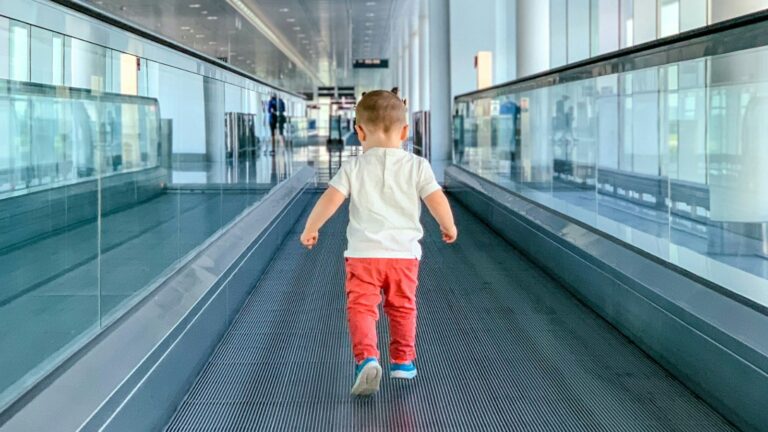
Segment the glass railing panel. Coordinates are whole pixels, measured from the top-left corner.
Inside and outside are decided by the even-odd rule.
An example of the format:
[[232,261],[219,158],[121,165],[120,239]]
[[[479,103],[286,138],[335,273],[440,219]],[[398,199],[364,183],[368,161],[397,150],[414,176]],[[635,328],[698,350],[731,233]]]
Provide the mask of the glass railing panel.
[[99,197],[98,164],[93,152],[98,122],[92,115],[99,112],[99,103],[84,92],[69,93],[66,89],[0,80],[0,347],[0,402],[4,402],[21,389],[33,382],[39,374],[68,355],[78,338],[97,331],[100,319],[99,274]]
[[[565,78],[541,79],[537,87],[525,82],[457,98],[454,119],[454,163],[706,279],[763,304],[768,304],[768,174],[768,121],[768,46],[730,51],[720,40],[738,41],[739,28],[722,35],[709,36],[712,49],[700,51],[701,57],[648,67],[632,67],[632,57],[616,59],[615,64],[630,65],[623,73],[593,66],[565,71]],[[763,22],[745,27],[746,34],[754,33]],[[708,46],[706,41],[692,40],[696,47]]]

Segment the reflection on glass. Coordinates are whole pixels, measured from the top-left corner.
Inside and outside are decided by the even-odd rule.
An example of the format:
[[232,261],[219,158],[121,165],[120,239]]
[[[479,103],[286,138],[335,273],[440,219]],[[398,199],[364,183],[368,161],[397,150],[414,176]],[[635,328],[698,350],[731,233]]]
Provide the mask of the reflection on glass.
[[715,282],[738,291],[768,281],[768,170],[768,121],[768,47],[574,81],[525,91],[500,90],[491,98],[482,94],[458,98],[454,118],[454,162],[487,178]]
[[[272,146],[266,111],[270,89],[243,78],[235,85],[21,23],[0,17],[0,78],[0,97],[0,348],[0,410],[144,296],[206,242],[293,172],[292,145],[306,139],[303,103],[291,95],[281,94],[287,105],[285,134]],[[232,142],[226,140],[229,115],[238,127]]]

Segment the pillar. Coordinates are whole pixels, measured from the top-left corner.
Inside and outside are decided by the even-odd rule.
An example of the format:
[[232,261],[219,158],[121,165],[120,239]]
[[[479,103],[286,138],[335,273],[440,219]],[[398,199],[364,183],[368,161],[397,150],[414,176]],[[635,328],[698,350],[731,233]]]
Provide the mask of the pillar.
[[452,161],[452,110],[450,65],[450,14],[448,0],[429,0],[429,90],[431,118],[431,161],[438,181],[443,181],[445,168]]

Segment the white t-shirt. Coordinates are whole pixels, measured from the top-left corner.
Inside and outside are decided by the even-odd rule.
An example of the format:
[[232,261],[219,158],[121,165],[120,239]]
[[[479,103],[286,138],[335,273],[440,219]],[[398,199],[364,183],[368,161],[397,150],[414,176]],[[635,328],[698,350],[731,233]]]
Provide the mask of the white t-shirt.
[[329,184],[350,199],[350,220],[347,230],[348,246],[344,256],[354,258],[421,258],[421,248],[419,241],[423,235],[423,229],[420,223],[421,199],[440,189],[430,165],[427,160],[396,148],[371,148],[358,157],[350,159],[344,163]]

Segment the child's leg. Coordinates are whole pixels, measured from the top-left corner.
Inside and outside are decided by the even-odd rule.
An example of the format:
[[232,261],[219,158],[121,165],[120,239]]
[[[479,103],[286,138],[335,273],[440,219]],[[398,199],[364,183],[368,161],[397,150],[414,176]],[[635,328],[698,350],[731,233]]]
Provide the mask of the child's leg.
[[387,270],[387,279],[384,286],[385,298],[384,309],[389,319],[390,333],[390,360],[394,363],[406,363],[415,359],[416,321],[417,312],[416,307],[416,290],[418,282],[418,270],[419,262],[415,259],[397,259],[392,261]]
[[380,294],[383,274],[370,259],[348,258],[346,262],[346,282],[347,310],[350,334],[355,359],[358,363],[367,358],[371,357],[378,358],[379,354],[377,346],[376,323],[378,319],[378,308],[381,298]]

